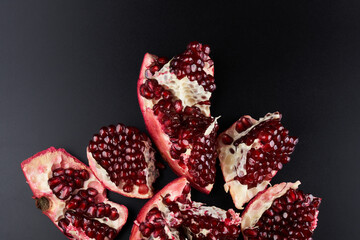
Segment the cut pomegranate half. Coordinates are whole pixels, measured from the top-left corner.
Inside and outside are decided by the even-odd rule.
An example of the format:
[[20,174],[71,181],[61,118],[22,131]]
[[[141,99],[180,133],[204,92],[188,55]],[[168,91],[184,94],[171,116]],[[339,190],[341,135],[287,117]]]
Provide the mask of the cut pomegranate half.
[[218,129],[217,121],[210,114],[210,96],[215,89],[213,60],[209,57],[210,47],[193,41],[187,47],[185,52],[175,57],[168,62],[165,58],[160,58],[150,54],[146,54],[143,61],[137,87],[139,104],[149,133],[163,157],[177,175],[186,177],[195,188],[205,193],[209,193],[214,185],[216,169],[215,165],[217,156],[216,147],[216,133]]
[[317,217],[319,213],[318,208],[321,202],[320,198],[315,197],[310,194],[305,194],[300,190],[297,189],[300,184],[300,180],[294,183],[281,183],[267,189],[257,195],[247,206],[242,215],[241,229],[245,240],[276,239],[294,239],[310,240],[313,233],[317,225]]
[[290,161],[290,155],[298,141],[297,137],[292,137],[288,136],[289,131],[282,126],[281,121],[281,114],[277,112],[273,113],[269,113],[258,121],[248,116],[243,116],[227,130],[219,135],[218,140],[218,148],[220,163],[224,178],[226,182],[224,186],[226,192],[230,191],[234,204],[238,209],[242,209],[244,204],[254,197],[257,193],[265,189],[270,181],[283,166]]
[[146,134],[141,132],[136,127],[127,127],[122,124],[117,124],[116,126],[112,125],[100,129],[99,133],[94,135],[87,148],[87,155],[90,167],[94,174],[105,187],[110,190],[121,194],[128,197],[141,198],[149,198],[153,196],[153,184],[155,180],[159,175],[159,171],[156,167],[156,161],[154,156],[155,152],[150,139]]
[[241,219],[238,214],[231,209],[226,211],[216,207],[206,206],[202,203],[192,201],[190,194],[190,183],[183,177],[173,181],[167,185],[151,199],[146,203],[139,213],[131,231],[130,240],[151,239],[191,239],[195,240],[200,239],[213,239],[211,240],[221,239],[234,240],[238,238],[240,234],[240,227]]
[[33,193],[36,200],[36,205],[44,214],[48,216],[55,225],[70,239],[114,239],[126,222],[128,215],[128,211],[126,207],[110,201],[106,197],[106,191],[99,181],[95,177],[87,166],[68,153],[63,149],[56,149],[51,147],[22,162],[21,166],[28,183]]

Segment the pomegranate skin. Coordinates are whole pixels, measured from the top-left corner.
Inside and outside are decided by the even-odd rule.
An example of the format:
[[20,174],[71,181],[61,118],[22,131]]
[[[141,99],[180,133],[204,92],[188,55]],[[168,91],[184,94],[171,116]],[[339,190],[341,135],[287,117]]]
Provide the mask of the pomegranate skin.
[[[186,167],[183,167],[178,164],[178,160],[173,159],[170,153],[170,151],[172,144],[168,135],[163,131],[163,127],[157,118],[153,111],[152,107],[147,106],[145,102],[146,100],[140,93],[140,89],[141,85],[145,83],[147,79],[146,72],[149,68],[158,58],[157,56],[147,53],[146,53],[144,57],[140,72],[139,78],[137,84],[137,91],[139,104],[145,123],[147,129],[152,139],[163,158],[167,161],[172,170],[179,176],[185,176],[190,182],[192,186],[199,191],[204,193],[209,194],[213,187],[213,183],[209,184],[205,187],[202,187],[194,183],[193,178]],[[208,70],[214,74],[214,68],[213,66]],[[216,118],[214,121],[214,126],[217,127]],[[209,110],[206,115],[210,116]]]
[[[77,170],[86,170],[90,177],[84,183],[83,187],[74,190],[74,193],[86,188],[91,189],[95,189],[97,193],[96,197],[96,201],[100,203],[109,204],[119,212],[119,218],[107,222],[108,225],[116,231],[116,235],[120,231],[127,220],[128,215],[128,211],[125,206],[109,201],[106,197],[106,190],[91,172],[91,170],[83,163],[68,153],[63,149],[57,149],[53,147],[50,147],[21,162],[21,167],[27,181],[33,193],[33,197],[36,201],[36,205],[56,226],[68,239],[96,239],[87,236],[83,230],[70,225],[65,228],[70,231],[67,233],[58,225],[60,220],[64,219],[65,206],[67,202],[66,199],[62,200],[55,196],[47,181],[51,176],[51,172],[60,167],[65,169],[70,168]],[[69,201],[72,198],[68,198]]]

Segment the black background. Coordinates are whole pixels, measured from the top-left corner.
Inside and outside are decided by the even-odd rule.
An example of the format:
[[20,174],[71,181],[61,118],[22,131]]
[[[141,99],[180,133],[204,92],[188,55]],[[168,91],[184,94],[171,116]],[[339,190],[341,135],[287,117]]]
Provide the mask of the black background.
[[[50,146],[62,147],[87,164],[85,149],[90,138],[101,126],[119,122],[145,129],[136,94],[136,84],[143,55],[147,52],[169,57],[183,51],[189,41],[197,40],[211,45],[215,67],[217,88],[212,99],[212,112],[214,116],[221,115],[220,130],[224,130],[243,114],[249,114],[256,118],[277,110],[283,114],[283,122],[293,135],[299,136],[300,140],[289,164],[273,179],[272,183],[301,180],[301,189],[324,199],[320,208],[319,223],[313,239],[359,239],[359,160],[360,54],[360,1],[235,1],[202,2],[170,1],[29,1],[1,0],[0,5],[0,173],[1,190],[0,239],[65,239],[48,218],[35,208],[31,193],[20,168],[21,161]],[[218,171],[215,187],[209,196],[193,191],[193,199],[224,208],[234,207],[230,197],[223,190],[222,173]],[[127,198],[111,192],[109,198],[129,207],[129,219],[117,239],[127,239],[137,212],[146,201]],[[167,166],[157,184],[158,189],[176,177]]]

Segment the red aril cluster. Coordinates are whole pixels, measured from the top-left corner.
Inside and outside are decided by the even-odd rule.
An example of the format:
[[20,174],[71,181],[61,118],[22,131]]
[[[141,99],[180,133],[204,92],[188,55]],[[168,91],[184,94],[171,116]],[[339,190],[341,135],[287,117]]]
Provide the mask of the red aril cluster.
[[62,200],[66,200],[73,192],[75,190],[83,187],[85,181],[89,179],[89,173],[85,170],[75,170],[71,168],[63,169],[65,168],[58,168],[53,171],[52,175],[53,177],[48,180],[48,183],[53,192],[58,198]]
[[66,204],[66,209],[75,211],[83,214],[88,217],[95,218],[101,218],[106,217],[111,220],[115,220],[119,218],[119,214],[116,208],[113,207],[109,204],[104,204],[103,202],[97,203],[96,198],[98,194],[97,190],[93,188],[89,188],[86,190],[81,190],[69,200]]
[[113,207],[109,204],[105,204],[102,202],[97,202],[98,191],[92,187],[87,189],[78,191],[75,195],[72,196],[70,200],[66,202],[64,218],[60,219],[58,224],[61,229],[67,234],[67,228],[71,222],[74,227],[82,229],[89,238],[104,239],[108,238],[113,239],[116,235],[116,230],[103,223],[100,222],[96,219],[107,218],[111,220],[116,220],[120,217],[117,209]]
[[[299,239],[310,240],[314,230],[317,224],[318,208],[322,200],[310,194],[305,194],[300,190],[296,189],[301,182],[295,183],[283,183],[270,188],[259,194],[249,205],[245,210],[243,216],[244,221],[242,229],[245,239],[253,240],[272,239]],[[270,206],[266,208],[260,206]]]
[[210,52],[210,47],[207,45],[203,45],[197,42],[189,43],[185,52],[179,55],[174,57],[174,58],[170,63],[170,69],[177,77],[180,80],[186,76],[190,81],[197,81],[199,85],[203,87],[206,91],[213,92],[216,88],[214,81],[214,77],[210,74],[206,73],[204,70],[205,63],[208,62],[211,66],[213,63],[209,56]]
[[[158,171],[155,165],[154,151],[150,139],[143,133],[134,127],[126,127],[123,123],[106,127],[102,127],[98,133],[94,135],[88,146],[88,155],[90,166],[94,173],[105,186],[112,190],[120,193],[126,196],[142,198],[149,198],[152,194],[152,184],[158,175]],[[95,166],[92,163],[94,159],[96,161]],[[99,164],[103,170],[99,170]]]
[[215,179],[215,164],[217,155],[216,148],[216,134],[218,127],[214,118],[210,116],[209,106],[211,94],[215,89],[213,73],[213,61],[209,58],[210,47],[193,41],[188,46],[185,52],[175,57],[167,63],[165,59],[156,57],[149,54],[145,56],[138,85],[139,102],[149,131],[155,143],[163,156],[177,174],[186,176],[197,189],[206,192],[210,191]]
[[71,223],[74,227],[82,229],[89,238],[99,240],[109,239],[113,239],[117,236],[117,232],[116,230],[101,222],[95,219],[87,218],[89,217],[84,216],[80,213],[75,212],[71,211],[66,211],[64,215],[66,217],[59,220],[59,227],[64,230],[64,231],[67,235],[68,237],[72,238],[72,236],[66,233],[65,230]]

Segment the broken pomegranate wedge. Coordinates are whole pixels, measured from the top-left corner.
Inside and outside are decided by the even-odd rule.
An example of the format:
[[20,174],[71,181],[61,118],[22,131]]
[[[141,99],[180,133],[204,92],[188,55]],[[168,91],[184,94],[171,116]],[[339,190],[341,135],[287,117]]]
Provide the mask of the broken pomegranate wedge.
[[322,200],[310,194],[305,194],[300,190],[297,189],[301,182],[298,181],[294,183],[288,183],[284,182],[273,186],[258,194],[247,206],[242,215],[241,229],[245,240],[276,239],[294,239],[310,240],[313,233],[317,225],[317,217],[319,213],[318,208]]
[[260,118],[258,121],[248,116],[243,116],[227,130],[219,135],[218,140],[218,148],[220,163],[224,178],[226,182],[224,186],[226,192],[230,191],[234,204],[238,209],[242,209],[244,204],[254,197],[257,193],[265,189],[270,181],[283,166],[290,161],[290,155],[294,150],[294,148],[298,141],[297,137],[292,137],[288,135],[289,131],[282,126],[281,121],[281,114],[277,112],[273,113],[268,113],[264,118]]
[[218,128],[217,121],[210,114],[210,98],[216,87],[214,81],[214,67],[213,62],[209,56],[210,50],[209,45],[203,45],[197,42],[192,42],[187,47],[186,51],[168,61],[164,58],[149,54],[145,54],[141,69],[137,87],[139,104],[149,133],[163,157],[177,175],[186,177],[191,183],[193,187],[205,193],[209,193],[214,185],[216,169],[215,165],[217,156],[216,147],[216,135]]
[[168,184],[151,199],[146,203],[139,213],[131,231],[130,240],[151,239],[192,239],[194,240],[201,239],[222,240],[220,239],[234,240],[238,238],[240,234],[240,227],[241,219],[238,214],[231,209],[226,211],[216,207],[206,206],[202,203],[192,201],[190,194],[191,186],[184,176]]
[[102,239],[106,240],[115,238],[127,220],[128,215],[128,211],[126,207],[110,201],[106,197],[106,190],[91,172],[87,166],[68,153],[63,149],[56,149],[51,147],[22,162],[21,166],[28,183],[33,193],[36,200],[36,205],[44,214],[48,216],[55,225],[70,239]]
[[141,198],[149,198],[153,196],[153,189],[152,185],[159,174],[154,156],[155,152],[150,139],[146,134],[141,132],[136,127],[127,127],[122,124],[112,125],[106,127],[102,127],[98,133],[94,135],[87,148],[87,155],[90,167],[94,174],[105,187],[110,190],[121,194],[128,197]]

